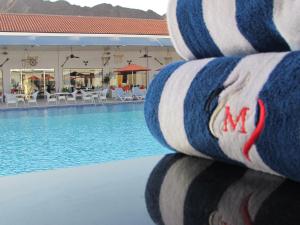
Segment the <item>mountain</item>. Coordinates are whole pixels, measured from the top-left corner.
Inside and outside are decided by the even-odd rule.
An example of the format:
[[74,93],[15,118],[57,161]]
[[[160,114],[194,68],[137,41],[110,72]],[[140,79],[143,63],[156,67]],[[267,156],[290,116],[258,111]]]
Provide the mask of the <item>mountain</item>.
[[133,9],[117,6],[113,6],[110,4],[100,4],[93,7],[83,7],[75,5],[72,5],[66,1],[60,0],[56,2],[52,2],[43,0],[0,0],[0,12],[5,13],[45,14],[58,15],[66,15],[89,16],[114,17],[134,18],[153,19],[164,19],[164,17],[151,10],[145,11],[137,9]]

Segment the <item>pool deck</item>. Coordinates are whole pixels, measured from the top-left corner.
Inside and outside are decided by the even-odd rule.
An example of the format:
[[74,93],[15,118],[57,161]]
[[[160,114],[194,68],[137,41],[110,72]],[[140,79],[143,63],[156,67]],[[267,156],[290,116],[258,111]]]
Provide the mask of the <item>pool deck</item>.
[[29,105],[27,104],[22,104],[22,103],[17,106],[8,105],[10,106],[8,106],[4,103],[0,103],[0,111],[22,110],[32,109],[36,109],[55,108],[65,107],[84,106],[94,106],[105,105],[124,104],[134,104],[144,103],[144,100],[143,100],[123,101],[111,99],[106,100],[108,101],[95,102],[97,103],[84,102],[81,100],[79,100],[75,103],[71,103],[61,102],[57,104],[49,104],[44,100],[38,100],[38,103]]
[[0,177],[0,225],[54,225],[114,225],[153,224],[147,212],[144,198],[144,194],[146,183],[151,171],[155,165],[162,157],[158,156],[124,161],[118,161],[105,164],[72,168],[25,174],[14,176]]

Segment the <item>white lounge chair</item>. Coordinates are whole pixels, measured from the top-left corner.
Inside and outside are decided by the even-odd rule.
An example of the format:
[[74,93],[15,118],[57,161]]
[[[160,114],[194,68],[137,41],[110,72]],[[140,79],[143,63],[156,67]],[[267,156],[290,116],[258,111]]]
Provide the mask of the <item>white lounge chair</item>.
[[39,91],[36,91],[36,92],[32,94],[29,98],[27,104],[28,102],[28,105],[32,104],[36,104],[37,106],[37,98]]
[[75,90],[74,92],[70,93],[69,97],[68,95],[66,99],[67,101],[68,102],[76,102],[77,100],[76,101],[77,93],[79,91]]
[[135,98],[139,100],[144,100],[145,98],[145,92],[144,92],[138,87],[133,87],[132,91],[133,93],[134,98]]
[[82,90],[81,89],[82,97],[83,102],[92,102],[93,101],[91,96],[92,95],[88,93]]
[[122,88],[117,88],[116,90],[117,98],[121,100],[122,101],[133,100],[132,94],[128,93],[125,93]]
[[16,96],[12,94],[5,94],[5,101],[8,107],[10,104],[14,104],[17,108],[18,102]]
[[57,104],[57,100],[56,95],[48,93],[49,92],[45,92],[47,99],[47,104],[52,103],[53,103]]

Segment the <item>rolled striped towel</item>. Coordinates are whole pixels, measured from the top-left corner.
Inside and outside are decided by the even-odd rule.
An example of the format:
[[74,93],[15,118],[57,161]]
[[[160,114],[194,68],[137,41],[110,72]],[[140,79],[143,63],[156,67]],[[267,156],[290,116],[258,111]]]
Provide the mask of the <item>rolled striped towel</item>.
[[216,162],[208,160],[185,156],[177,154],[173,154],[163,158],[154,169],[149,177],[145,193],[146,204],[149,213],[152,219],[156,224],[163,225],[254,225],[272,225],[295,225],[299,224],[300,196],[300,187],[298,183],[275,176],[270,175],[243,168]]
[[170,0],[167,14],[169,31],[175,47],[180,56],[186,59],[198,59],[222,56],[242,56],[252,54],[258,52],[281,52],[300,49],[300,1],[294,0],[250,0],[252,1],[239,0]]
[[242,58],[234,57],[213,58],[186,62],[178,62],[165,67],[152,82],[147,93],[145,105],[145,118],[150,131],[156,139],[169,148],[188,155],[210,158],[230,162],[237,162],[253,169],[273,174],[280,174],[300,182],[300,67],[300,52],[289,52],[287,53],[266,53],[246,56]]

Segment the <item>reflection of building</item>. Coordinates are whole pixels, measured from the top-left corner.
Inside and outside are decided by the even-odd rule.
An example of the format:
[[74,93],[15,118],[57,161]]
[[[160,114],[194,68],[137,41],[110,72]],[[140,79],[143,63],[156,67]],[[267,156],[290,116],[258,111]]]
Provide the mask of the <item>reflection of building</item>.
[[[21,92],[30,93],[35,90],[56,92],[63,89],[80,88],[102,88],[105,78],[109,77],[109,85],[114,86],[134,84],[146,86],[151,80],[157,69],[172,61],[180,59],[173,48],[169,38],[165,21],[136,19],[63,16],[35,15],[0,14],[0,67],[3,61],[4,65],[0,69],[0,92]],[[119,68],[126,66],[129,62],[150,68],[149,72],[131,75],[118,75],[115,71]]]
[[97,68],[92,69],[90,68],[67,68],[63,69],[63,87],[66,88],[70,89],[77,88],[87,88],[85,87],[92,88],[98,88],[102,87],[103,83],[103,69]]

